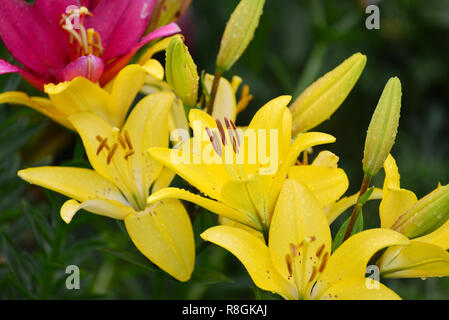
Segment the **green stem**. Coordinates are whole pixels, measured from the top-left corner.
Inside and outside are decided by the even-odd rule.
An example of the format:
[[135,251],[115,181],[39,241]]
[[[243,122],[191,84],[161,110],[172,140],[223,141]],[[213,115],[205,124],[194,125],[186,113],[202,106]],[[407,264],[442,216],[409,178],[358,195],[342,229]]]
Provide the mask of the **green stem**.
[[371,182],[371,180],[372,176],[365,174],[363,179],[356,203],[353,209],[351,216],[351,218],[342,241],[343,242],[351,235],[354,225],[359,213],[362,209],[362,206],[359,206],[359,202],[360,198],[367,190]]
[[222,75],[221,71],[220,71],[217,69],[214,76],[214,79],[211,91],[210,98],[209,102],[207,106],[207,113],[211,115],[212,115],[214,104],[216,96],[218,89],[220,79]]

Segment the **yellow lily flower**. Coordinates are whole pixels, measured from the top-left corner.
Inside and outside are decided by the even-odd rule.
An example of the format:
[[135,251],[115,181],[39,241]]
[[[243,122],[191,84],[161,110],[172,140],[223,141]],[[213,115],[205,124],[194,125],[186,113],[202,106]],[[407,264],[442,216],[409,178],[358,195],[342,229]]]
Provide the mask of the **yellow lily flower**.
[[[445,250],[449,249],[449,221],[447,221],[431,232],[418,237],[411,236],[412,240],[410,246],[404,247],[398,246],[389,248],[378,261],[378,265],[383,276],[391,278],[405,278],[445,276],[449,276],[449,253]],[[390,154],[384,164],[385,178],[383,189],[383,199],[380,205],[379,210],[382,228],[391,228],[403,232],[400,228],[397,228],[397,221],[408,212],[419,206],[427,199],[435,194],[441,187],[431,193],[418,201],[417,197],[413,192],[400,187],[400,177],[397,165],[393,157]],[[436,209],[436,215],[441,214]]]
[[157,202],[151,205],[145,204],[151,188],[153,192],[170,184],[172,176],[146,152],[149,147],[168,147],[168,116],[175,96],[166,92],[146,96],[135,107],[121,130],[111,125],[98,115],[88,112],[71,115],[68,119],[81,137],[93,170],[67,167],[43,167],[26,169],[18,172],[19,176],[30,183],[42,186],[72,198],[63,204],[60,214],[63,220],[68,224],[77,212],[82,209],[97,214],[124,221],[127,230],[136,247],[150,260],[172,276],[181,281],[186,281],[190,278],[194,265],[194,240],[192,226],[187,213],[180,201],[172,199]]
[[255,284],[261,289],[277,293],[286,299],[401,299],[395,293],[383,285],[365,277],[366,268],[371,256],[379,250],[392,245],[407,245],[410,241],[400,233],[387,229],[373,229],[361,232],[349,238],[331,256],[331,235],[327,219],[319,201],[305,185],[292,179],[287,179],[282,186],[270,226],[268,247],[261,238],[242,229],[228,226],[215,226],[202,233],[201,237],[222,247],[234,254],[244,265]]
[[[148,200],[149,203],[169,198],[177,198],[195,203],[213,212],[261,231],[268,230],[275,203],[282,184],[288,174],[296,178],[306,180],[308,184],[313,184],[316,179],[332,179],[333,174],[337,175],[334,181],[347,180],[346,175],[342,172],[307,166],[299,168],[292,167],[300,153],[308,148],[316,145],[335,142],[335,138],[327,134],[315,132],[303,133],[291,143],[291,114],[287,106],[290,96],[282,96],[270,101],[257,112],[245,132],[236,128],[231,120],[225,119],[224,123],[199,110],[190,110],[189,118],[195,136],[184,143],[178,151],[165,148],[152,148],[150,152],[152,156],[210,198],[203,197],[178,188],[167,188],[151,195]],[[346,190],[347,182],[337,184],[335,196],[328,195],[322,198],[333,198],[338,199]],[[269,149],[270,159],[255,159],[257,153],[265,147]],[[203,161],[205,155],[212,156],[212,162]],[[257,132],[264,132],[269,134],[257,136]],[[250,148],[257,146],[261,149],[255,151]],[[270,132],[277,132],[270,137]],[[182,161],[174,161],[175,158]]]
[[22,92],[16,91],[7,92],[0,94],[0,104],[5,103],[24,105],[29,107],[41,113],[69,129],[74,130],[74,127],[68,119],[71,115],[82,112],[91,112],[99,116],[114,126],[118,127],[122,126],[128,111],[136,96],[144,84],[146,75],[162,80],[164,73],[163,68],[157,60],[150,59],[143,65],[134,64],[126,66],[117,75],[106,87],[102,88],[97,84],[83,77],[77,77],[69,82],[62,82],[58,84],[47,84],[44,89],[50,98],[36,97],[31,97]]

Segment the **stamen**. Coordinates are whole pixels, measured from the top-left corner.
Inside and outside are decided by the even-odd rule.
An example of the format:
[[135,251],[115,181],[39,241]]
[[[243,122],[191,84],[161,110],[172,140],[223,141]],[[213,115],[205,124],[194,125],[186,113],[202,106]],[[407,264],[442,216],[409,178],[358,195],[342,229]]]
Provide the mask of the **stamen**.
[[297,254],[298,253],[295,245],[291,243],[290,244],[290,249],[293,257],[295,257]]
[[135,151],[133,150],[131,150],[127,152],[124,157],[126,161],[127,160],[129,160],[127,159],[135,153]]
[[126,129],[124,133],[126,141],[126,142],[130,150],[133,150],[133,146],[132,146],[128,131]]
[[316,255],[319,259],[321,255],[325,246],[325,244],[322,244],[318,249],[316,253]]
[[112,147],[112,148],[109,153],[107,159],[107,164],[111,164],[110,163],[117,149],[118,145],[119,144],[115,143],[114,144]]
[[288,270],[290,277],[293,275],[293,271],[292,264],[291,256],[290,255],[286,255],[285,258],[286,258],[286,262]]
[[221,157],[221,149],[219,145],[219,144],[216,143],[216,139],[213,137],[217,137],[216,136],[215,134],[214,136],[208,127],[206,127],[206,131],[208,135],[212,145],[216,153],[220,155]]
[[317,273],[317,269],[316,266],[313,266],[312,273],[308,281],[311,282],[313,281]]
[[217,119],[216,120],[217,127],[219,131],[219,132],[222,142],[223,146],[226,146],[227,143],[226,138],[225,132],[221,122]]
[[324,270],[325,266],[326,266],[329,254],[330,253],[326,252],[323,257],[321,263],[320,268],[319,266],[319,271],[321,274]]
[[[107,145],[107,140],[109,139],[105,138],[106,139],[102,140],[97,150],[96,155],[98,156],[100,152],[101,152],[103,148],[107,148],[105,149],[109,150],[109,147]],[[97,135],[97,139],[98,141],[98,137]]]
[[126,150],[127,148],[126,143],[121,135],[118,135],[118,140],[122,149]]
[[240,138],[238,133],[237,128],[233,121],[231,119],[230,122],[234,130],[235,134],[235,135],[237,138],[238,146],[240,146]]
[[221,146],[218,142],[218,136],[216,132],[217,131],[213,131],[212,133],[214,138],[214,148],[217,153],[221,158],[222,155],[222,151]]

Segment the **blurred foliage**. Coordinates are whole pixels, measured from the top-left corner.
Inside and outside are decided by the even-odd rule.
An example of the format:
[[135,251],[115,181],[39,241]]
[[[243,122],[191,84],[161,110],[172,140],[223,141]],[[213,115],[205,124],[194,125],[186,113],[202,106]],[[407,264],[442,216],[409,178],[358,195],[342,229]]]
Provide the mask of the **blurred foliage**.
[[[380,30],[366,30],[365,25],[367,1],[295,0],[268,0],[254,39],[241,59],[225,76],[240,75],[249,86],[255,98],[237,120],[239,124],[246,124],[257,109],[272,98],[282,94],[297,95],[314,80],[337,65],[354,52],[362,52],[368,56],[367,66],[355,88],[331,120],[320,125],[317,130],[332,133],[338,141],[328,148],[340,156],[340,165],[348,174],[351,194],[357,191],[362,178],[361,162],[366,129],[384,85],[390,76],[399,76],[403,86],[403,106],[397,141],[392,151],[399,165],[403,187],[413,190],[420,196],[432,191],[438,182],[449,183],[449,80],[449,65],[447,55],[449,51],[449,2],[445,0],[404,0],[374,1],[380,8]],[[88,166],[80,141],[74,134],[53,124],[32,110],[14,106],[0,106],[0,299],[77,299],[81,298],[138,299],[278,299],[278,297],[257,289],[238,260],[221,248],[204,242],[197,235],[216,222],[216,216],[204,211],[195,216],[194,223],[197,245],[196,269],[190,283],[180,283],[161,272],[136,250],[125,231],[123,223],[89,214],[79,214],[69,226],[59,218],[59,209],[66,198],[23,183],[16,175],[18,169],[29,166],[50,164]],[[215,1],[194,0],[188,15],[183,19],[189,48],[198,67],[212,73],[224,26],[238,0]],[[386,280],[385,283],[405,299],[449,299],[449,279]],[[0,91],[22,90],[35,95],[41,94],[14,75],[2,75],[0,79]],[[65,267],[76,264],[81,269],[81,290],[67,290],[65,286]],[[363,214],[365,228],[378,225],[378,201],[366,204]],[[333,224],[334,235],[350,213],[346,213]],[[4,49],[0,46],[0,57],[13,61]],[[381,186],[383,178],[381,173],[375,180],[375,184]]]

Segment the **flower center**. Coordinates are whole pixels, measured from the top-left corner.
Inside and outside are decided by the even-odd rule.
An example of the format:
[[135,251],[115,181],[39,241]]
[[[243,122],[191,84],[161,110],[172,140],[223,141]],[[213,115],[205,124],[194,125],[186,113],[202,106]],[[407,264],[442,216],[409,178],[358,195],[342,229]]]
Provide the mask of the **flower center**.
[[66,13],[62,14],[62,18],[60,22],[61,27],[70,35],[70,43],[73,47],[74,50],[72,58],[74,60],[77,58],[91,54],[99,57],[103,55],[104,50],[102,43],[100,34],[92,28],[86,29],[84,25],[85,19],[88,16],[93,16],[91,12],[85,7],[81,7],[77,8],[75,7],[71,9],[68,9]]
[[296,245],[290,242],[290,253],[285,256],[288,271],[289,273],[288,280],[294,280],[297,292],[299,298],[308,298],[312,288],[319,274],[323,272],[326,266],[329,256],[329,252],[325,252],[325,244],[321,244],[316,250],[314,254],[310,254],[308,251],[311,244],[316,241],[316,237],[312,236],[313,237],[308,237]]

